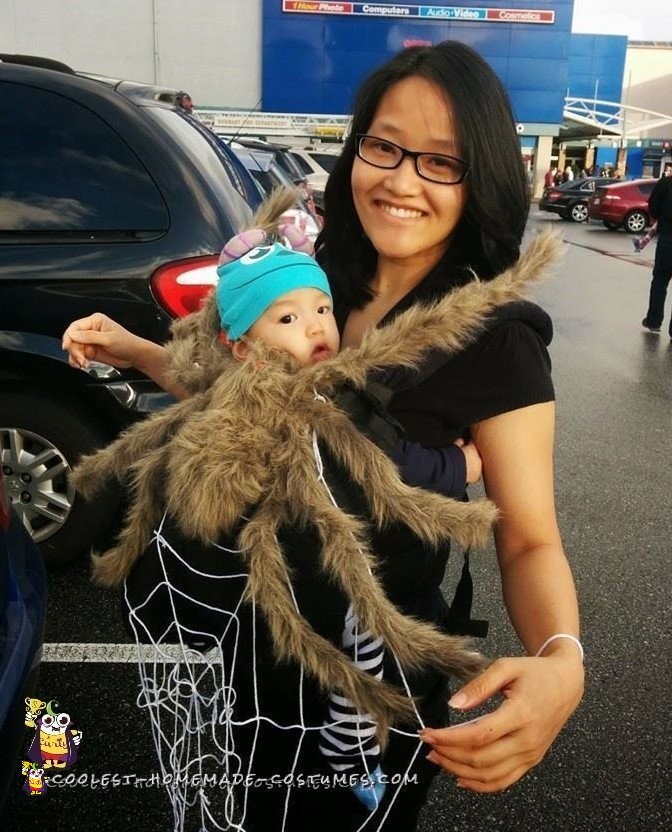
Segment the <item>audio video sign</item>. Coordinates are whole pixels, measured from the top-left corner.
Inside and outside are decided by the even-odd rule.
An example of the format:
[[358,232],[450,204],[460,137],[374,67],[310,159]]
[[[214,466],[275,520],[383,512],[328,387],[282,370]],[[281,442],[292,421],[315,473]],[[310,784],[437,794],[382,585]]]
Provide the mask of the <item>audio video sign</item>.
[[555,11],[551,10],[516,9],[506,8],[482,8],[450,6],[410,5],[380,5],[369,3],[337,2],[324,2],[320,0],[283,0],[282,11],[292,13],[310,13],[332,15],[351,15],[373,17],[419,18],[435,20],[445,20],[471,22],[499,22],[511,24],[519,23],[530,24],[553,24],[555,19]]

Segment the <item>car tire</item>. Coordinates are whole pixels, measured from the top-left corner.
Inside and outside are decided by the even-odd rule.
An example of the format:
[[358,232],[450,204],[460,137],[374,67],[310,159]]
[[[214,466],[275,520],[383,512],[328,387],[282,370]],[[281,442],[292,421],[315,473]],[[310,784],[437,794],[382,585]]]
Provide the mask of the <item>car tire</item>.
[[648,216],[642,211],[636,210],[629,213],[626,217],[623,224],[626,231],[630,233],[641,233],[648,225]]
[[621,227],[617,224],[610,221],[604,220],[603,219],[603,223],[606,228],[610,231],[616,231]]
[[69,474],[79,457],[111,441],[110,434],[92,420],[76,403],[21,391],[4,396],[0,404],[0,455],[7,486],[16,510],[38,545],[48,566],[65,564],[86,552],[101,536],[109,531],[119,511],[119,491],[111,486],[97,494],[93,506],[75,494],[69,480]]
[[578,223],[586,222],[588,218],[588,208],[585,203],[579,202],[572,206],[570,210],[569,215],[572,221]]

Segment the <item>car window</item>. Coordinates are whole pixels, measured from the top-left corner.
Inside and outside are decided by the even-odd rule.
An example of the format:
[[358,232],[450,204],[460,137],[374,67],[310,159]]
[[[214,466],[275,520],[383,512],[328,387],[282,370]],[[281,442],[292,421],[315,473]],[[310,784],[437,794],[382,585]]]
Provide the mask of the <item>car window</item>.
[[655,179],[650,181],[639,185],[638,188],[639,191],[646,196],[649,196],[652,192],[655,185]]
[[[248,205],[255,209],[260,202],[258,191],[244,166],[232,149],[209,129],[196,120],[172,109],[153,106],[145,108],[147,115],[169,134],[192,159],[195,165],[209,181],[211,185],[220,191],[219,196],[225,199],[236,220],[237,227],[245,227]],[[242,199],[240,203],[232,199],[231,189],[231,185]],[[222,187],[223,173],[226,176],[227,186]]]
[[304,174],[309,175],[313,173],[314,171],[305,159],[300,155],[293,152],[290,152],[291,157],[296,163],[300,169]]
[[12,105],[0,111],[0,232],[12,231],[11,240],[18,233],[82,234],[82,241],[100,239],[98,232],[126,235],[136,232],[163,233],[169,225],[168,213],[161,194],[138,157],[110,125],[89,109],[59,94],[20,84],[0,82],[0,97]]
[[331,154],[310,152],[311,157],[323,168],[330,174],[333,170],[340,155],[337,154]]
[[305,175],[295,162],[291,154],[286,151],[276,151],[275,158],[277,163],[290,177],[295,182],[305,180]]

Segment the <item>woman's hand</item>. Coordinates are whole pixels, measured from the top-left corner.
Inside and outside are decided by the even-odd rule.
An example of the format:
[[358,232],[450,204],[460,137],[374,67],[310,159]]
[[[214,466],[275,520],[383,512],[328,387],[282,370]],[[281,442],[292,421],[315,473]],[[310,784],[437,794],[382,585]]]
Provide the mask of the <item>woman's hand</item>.
[[477,792],[488,793],[503,790],[515,782],[542,759],[553,741],[581,700],[584,682],[583,666],[576,646],[570,642],[562,644],[556,642],[540,658],[502,658],[452,696],[450,705],[461,711],[467,711],[500,694],[505,700],[496,710],[469,723],[442,729],[427,728],[420,733],[421,739],[433,748],[427,758],[456,777],[458,786]]
[[68,327],[63,335],[62,346],[68,353],[68,361],[71,367],[86,368],[91,360],[107,364],[119,368],[137,367],[142,355],[143,345],[147,343],[144,339],[131,333],[119,324],[102,313],[95,313],[87,317],[74,321]]

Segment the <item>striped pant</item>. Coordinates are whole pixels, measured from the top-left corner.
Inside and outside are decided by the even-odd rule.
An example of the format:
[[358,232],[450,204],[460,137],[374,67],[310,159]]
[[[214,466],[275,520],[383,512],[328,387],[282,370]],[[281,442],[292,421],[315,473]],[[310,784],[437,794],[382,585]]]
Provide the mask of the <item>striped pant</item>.
[[[331,692],[329,699],[329,718],[320,732],[320,749],[334,771],[365,776],[373,773],[379,765],[380,752],[375,723],[371,715],[360,713],[352,701],[336,692]],[[343,651],[349,655],[356,667],[382,679],[384,647],[382,639],[376,637],[369,631],[360,632],[358,620],[351,604],[346,614],[342,643]]]

